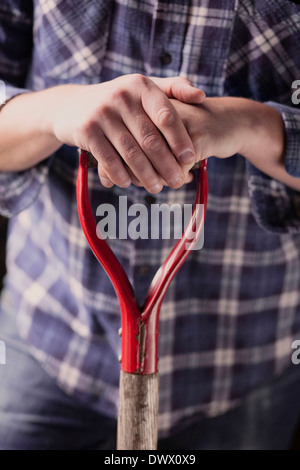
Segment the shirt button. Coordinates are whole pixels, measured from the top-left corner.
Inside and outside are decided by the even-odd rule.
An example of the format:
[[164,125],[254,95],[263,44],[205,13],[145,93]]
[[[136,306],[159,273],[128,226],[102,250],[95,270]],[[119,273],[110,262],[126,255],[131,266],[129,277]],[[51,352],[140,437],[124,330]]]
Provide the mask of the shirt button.
[[144,199],[145,203],[149,205],[155,204],[157,200],[156,199],[154,196],[150,195],[146,195]]
[[160,56],[160,60],[161,64],[166,66],[170,64],[172,61],[172,57],[168,52],[164,51],[165,52],[162,52]]

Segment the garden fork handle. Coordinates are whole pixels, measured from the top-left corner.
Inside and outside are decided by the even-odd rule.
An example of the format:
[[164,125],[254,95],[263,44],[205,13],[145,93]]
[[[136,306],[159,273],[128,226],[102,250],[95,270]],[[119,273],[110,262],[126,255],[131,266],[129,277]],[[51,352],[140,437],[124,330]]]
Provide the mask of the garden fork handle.
[[119,404],[117,442],[117,450],[157,450],[158,423],[159,385],[159,372],[147,375],[127,373],[121,370],[120,375]]
[[[132,286],[123,268],[104,239],[98,237],[95,220],[90,205],[88,190],[88,168],[97,164],[92,155],[82,150],[79,153],[79,168],[77,182],[77,190],[78,210],[80,221],[90,247],[110,278],[119,300],[122,319],[122,351],[119,398],[118,437],[117,450],[153,450],[157,448],[159,381],[157,369],[158,353],[158,326],[159,312],[164,296],[169,285],[178,270],[187,258],[189,251],[186,247],[186,242],[193,236],[189,246],[194,246],[203,227],[207,198],[207,183],[206,160],[201,162],[198,175],[197,190],[192,216],[181,238],[175,245],[161,267],[157,272],[150,286],[144,305],[140,308],[137,304]],[[205,210],[201,213],[198,206],[203,206]],[[197,225],[198,215],[201,223]]]

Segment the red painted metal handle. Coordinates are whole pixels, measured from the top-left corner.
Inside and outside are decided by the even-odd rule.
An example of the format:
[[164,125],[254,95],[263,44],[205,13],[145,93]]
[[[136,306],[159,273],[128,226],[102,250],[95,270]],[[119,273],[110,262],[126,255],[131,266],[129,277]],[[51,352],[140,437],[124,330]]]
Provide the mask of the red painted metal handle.
[[137,343],[138,330],[141,314],[136,302],[134,292],[131,284],[123,268],[108,245],[105,240],[98,237],[96,223],[91,209],[88,190],[88,173],[87,156],[86,152],[81,150],[79,153],[79,167],[77,179],[77,200],[78,212],[81,225],[87,240],[94,254],[108,275],[113,285],[119,301],[122,317],[122,330],[126,332],[122,339],[122,348],[126,350],[125,356],[122,350],[125,371],[132,371],[137,369],[138,344]]
[[179,241],[175,245],[166,259],[155,275],[149,288],[148,293],[142,311],[143,322],[147,323],[145,345],[145,349],[144,370],[153,370],[157,367],[158,357],[158,340],[159,330],[158,325],[160,308],[167,290],[171,282],[180,268],[183,264],[196,244],[199,237],[204,227],[204,222],[206,214],[208,191],[207,168],[207,161],[203,160],[198,171],[197,187],[195,200],[191,217]]
[[137,304],[132,286],[123,268],[104,239],[99,238],[97,234],[96,223],[91,209],[88,192],[88,176],[87,153],[80,149],[79,156],[79,168],[77,182],[77,200],[79,219],[88,242],[96,257],[107,273],[114,287],[120,303],[122,326],[122,370],[130,373],[151,374],[157,372],[158,352],[158,322],[160,308],[168,287],[175,275],[186,259],[197,240],[203,228],[206,209],[208,189],[206,160],[202,161],[199,169],[196,196],[191,218],[181,238],[177,243],[153,279],[143,308],[140,310]]

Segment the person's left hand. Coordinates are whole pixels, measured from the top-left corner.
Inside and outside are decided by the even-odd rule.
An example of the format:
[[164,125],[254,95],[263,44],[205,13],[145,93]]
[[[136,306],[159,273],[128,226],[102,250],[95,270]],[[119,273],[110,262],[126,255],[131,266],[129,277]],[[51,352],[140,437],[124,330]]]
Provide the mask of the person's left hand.
[[[198,105],[185,103],[176,99],[170,99],[173,105],[183,122],[193,143],[196,152],[197,162],[213,155],[222,158],[231,156],[241,150],[245,141],[249,125],[245,105],[248,100],[231,98],[207,98],[204,102]],[[185,185],[191,181],[191,172],[187,171],[185,175]],[[142,186],[132,173],[132,182],[138,186]],[[167,186],[166,181],[163,185]]]
[[[232,97],[216,97],[204,99],[203,103],[193,105],[172,99],[172,103],[183,122],[193,143],[198,161],[214,156],[220,158],[226,158],[238,153],[242,155],[263,172],[276,179],[298,190],[300,182],[287,174],[284,167],[285,136],[283,120],[279,112],[274,108],[263,103],[248,99]],[[186,172],[185,184],[190,182],[190,172]]]
[[[233,97],[215,97],[208,98],[201,104],[192,106],[178,101],[172,100],[173,105],[180,116],[192,140],[199,161],[212,156],[220,158],[226,158],[238,153],[242,155],[261,171],[278,180],[293,186],[295,182],[287,174],[284,167],[285,139],[285,132],[282,117],[278,110],[271,106],[250,99]],[[296,182],[296,187],[299,187],[299,182]]]

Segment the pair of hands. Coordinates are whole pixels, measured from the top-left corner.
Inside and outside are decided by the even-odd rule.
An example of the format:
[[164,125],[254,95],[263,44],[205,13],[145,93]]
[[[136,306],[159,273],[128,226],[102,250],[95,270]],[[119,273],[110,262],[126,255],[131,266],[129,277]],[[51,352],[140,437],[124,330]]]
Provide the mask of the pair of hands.
[[92,153],[97,160],[100,180],[104,186],[110,187],[114,184],[124,188],[133,183],[143,187],[151,193],[159,193],[165,184],[175,189],[193,180],[191,169],[196,162],[210,156],[227,157],[241,151],[247,138],[248,123],[245,119],[244,105],[236,98],[206,98],[204,93],[182,77],[170,78],[148,78],[137,74],[124,76],[102,84],[85,86],[70,85],[64,95],[58,115],[53,117],[53,133],[60,142],[79,147]]

